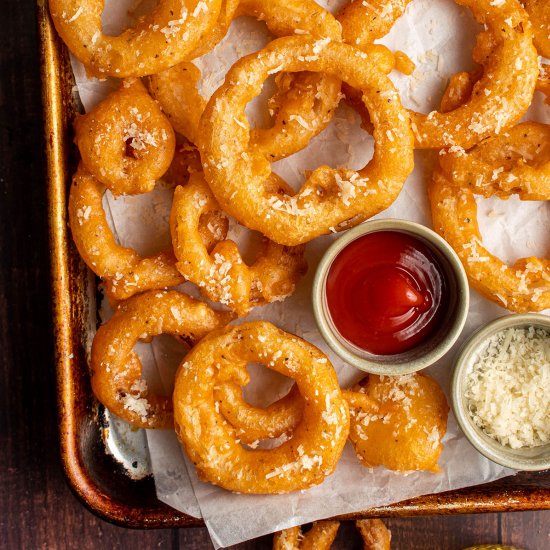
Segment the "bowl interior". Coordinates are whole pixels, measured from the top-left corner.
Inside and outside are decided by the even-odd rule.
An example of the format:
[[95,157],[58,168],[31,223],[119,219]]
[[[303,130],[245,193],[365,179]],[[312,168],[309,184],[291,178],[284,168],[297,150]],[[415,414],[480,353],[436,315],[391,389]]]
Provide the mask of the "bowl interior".
[[541,328],[550,333],[550,318],[542,315],[532,314],[525,315],[509,315],[496,320],[474,334],[465,344],[456,362],[453,384],[453,393],[452,398],[455,415],[462,429],[474,447],[488,458],[504,466],[521,470],[541,470],[550,468],[550,443],[532,448],[513,449],[500,443],[486,434],[481,428],[476,425],[468,411],[468,401],[465,394],[467,376],[480,356],[485,350],[491,337],[507,328],[525,328],[531,326]]

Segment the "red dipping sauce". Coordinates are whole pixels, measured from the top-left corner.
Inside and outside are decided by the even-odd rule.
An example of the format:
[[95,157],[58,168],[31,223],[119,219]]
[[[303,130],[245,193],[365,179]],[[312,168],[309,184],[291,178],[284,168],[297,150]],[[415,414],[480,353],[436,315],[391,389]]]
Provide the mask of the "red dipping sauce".
[[440,326],[449,304],[448,282],[441,262],[431,248],[421,240],[409,234],[396,231],[380,231],[367,234],[355,240],[339,253],[330,267],[326,282],[326,294],[328,309],[333,323],[343,339],[368,352],[378,355],[391,355],[403,353],[426,341]]

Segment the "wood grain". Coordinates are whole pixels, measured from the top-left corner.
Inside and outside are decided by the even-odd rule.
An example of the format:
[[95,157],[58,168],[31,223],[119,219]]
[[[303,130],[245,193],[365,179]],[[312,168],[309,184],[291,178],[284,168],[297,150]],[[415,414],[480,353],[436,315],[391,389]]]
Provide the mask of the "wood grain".
[[[212,549],[205,528],[178,530],[138,531],[119,528],[96,518],[76,500],[66,485],[59,464],[57,441],[55,387],[50,315],[48,249],[46,216],[39,72],[33,3],[7,0],[2,3],[2,32],[0,36],[0,216],[2,223],[0,238],[0,549],[82,550],[111,549],[137,550],[157,548],[195,550]],[[549,529],[550,512],[516,513],[516,514],[432,517],[386,520],[393,533],[394,549],[453,550],[481,541],[512,543],[527,550],[542,550],[550,547]],[[341,530],[334,549],[361,548],[360,542],[352,524],[345,524]],[[270,549],[270,536],[233,547],[238,550]]]

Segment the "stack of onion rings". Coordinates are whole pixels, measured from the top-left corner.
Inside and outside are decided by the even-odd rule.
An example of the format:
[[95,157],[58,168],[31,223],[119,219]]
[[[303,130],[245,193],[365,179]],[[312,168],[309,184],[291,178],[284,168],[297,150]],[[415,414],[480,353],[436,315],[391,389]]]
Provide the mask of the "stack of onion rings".
[[[274,122],[270,129],[256,129],[251,132],[251,140],[255,149],[271,161],[287,157],[307,146],[310,140],[327,126],[339,101],[340,83],[339,78],[318,74],[303,73],[291,75],[277,75],[278,92],[272,99]],[[201,77],[200,69],[188,61],[149,78],[151,92],[178,132],[194,143],[198,143],[200,118],[207,104],[197,90],[197,84]],[[336,41],[341,39],[340,25],[329,13],[312,0],[241,0],[234,16],[248,15],[266,21],[268,28],[277,36],[294,35],[296,28],[317,38],[329,38]],[[232,19],[227,19],[220,38],[226,33]]]
[[[366,54],[346,44],[307,37],[288,37],[275,40],[258,53],[241,59],[230,70],[225,82],[211,98],[201,120],[200,150],[207,181],[222,208],[248,228],[258,230],[276,243],[292,246],[304,243],[322,234],[351,227],[387,208],[395,200],[413,166],[413,140],[408,117],[390,80],[378,66],[376,53]],[[299,193],[289,196],[281,179],[272,173],[268,160],[249,146],[250,132],[244,109],[247,103],[261,91],[262,84],[269,75],[279,72],[295,72],[304,70],[338,75],[350,85],[362,91],[365,107],[373,113],[375,145],[374,159],[358,172],[346,169],[333,170],[323,165],[311,173]]]
[[242,258],[236,243],[230,240],[220,241],[209,253],[198,230],[201,218],[206,214],[219,212],[220,208],[201,174],[193,174],[186,186],[176,187],[170,221],[174,251],[178,261],[176,267],[186,279],[198,285],[209,299],[226,305],[241,315],[246,315],[254,305],[259,305],[282,300],[294,291],[297,281],[308,270],[304,257],[304,247],[286,247],[264,239],[262,249],[253,264],[248,266]]
[[[441,148],[453,146],[469,147],[516,124],[530,105],[538,73],[538,58],[533,43],[533,35],[528,16],[517,0],[498,2],[491,0],[455,0],[457,4],[467,6],[478,22],[487,28],[478,35],[478,42],[474,54],[474,60],[483,66],[483,72],[473,85],[467,102],[459,102],[455,108],[440,112],[434,111],[427,115],[411,112],[412,123],[417,148]],[[372,0],[368,2],[357,1],[349,3],[338,18],[342,24],[344,40],[365,48],[375,39],[380,38],[388,32],[396,19],[402,15],[410,0]]]
[[75,140],[79,148],[83,164],[92,175],[116,195],[146,193],[153,189],[157,180],[161,178],[171,164],[175,148],[175,134],[169,121],[138,79],[124,80],[119,89],[111,94],[96,107],[86,115],[78,115],[74,122]]
[[109,36],[103,33],[101,18],[104,6],[104,0],[49,0],[50,12],[57,31],[72,52],[84,65],[90,73],[100,77],[111,76],[121,78],[142,76],[157,73],[187,59],[200,44],[217,22],[223,0],[161,0],[148,16],[140,18],[134,26],[124,31],[118,36]]
[[[260,494],[279,493],[305,489],[322,482],[324,478],[332,473],[341,454],[349,431],[349,409],[342,396],[334,370],[324,355],[312,345],[265,322],[260,321],[212,332],[191,350],[177,372],[174,393],[174,417],[177,434],[191,460],[195,465],[200,478],[232,491]],[[304,401],[303,417],[293,432],[293,437],[275,449],[246,449],[240,444],[235,430],[215,407],[214,395],[217,384],[236,378],[235,371],[242,371],[248,362],[261,362],[271,369],[295,379]]]
[[224,312],[215,312],[206,305],[178,292],[151,291],[127,300],[119,306],[112,318],[99,328],[93,342],[91,354],[92,388],[98,400],[112,412],[136,427],[151,428],[167,428],[173,425],[172,403],[170,398],[149,392],[146,381],[141,378],[142,367],[138,356],[133,350],[134,345],[141,339],[167,333],[195,342],[213,330],[223,326],[231,320],[231,314]]
[[[123,300],[145,290],[158,289],[176,286],[185,280],[176,267],[176,259],[171,249],[157,254],[151,257],[143,257],[134,250],[120,246],[117,242],[108,224],[102,204],[102,199],[106,189],[84,167],[80,166],[73,178],[68,204],[69,220],[73,239],[83,260],[94,273],[103,279],[107,295],[114,300]],[[202,219],[199,226],[200,234],[207,249],[211,249],[218,241],[224,238],[227,230],[227,223],[223,218],[209,216]]]

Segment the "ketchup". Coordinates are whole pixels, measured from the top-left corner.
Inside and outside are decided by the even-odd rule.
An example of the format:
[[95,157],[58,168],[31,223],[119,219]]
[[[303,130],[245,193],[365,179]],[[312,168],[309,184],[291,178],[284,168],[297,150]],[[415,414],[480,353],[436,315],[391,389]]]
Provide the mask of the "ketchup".
[[376,355],[393,355],[408,351],[429,338],[438,329],[449,304],[449,288],[443,267],[431,248],[421,240],[409,234],[396,231],[381,231],[370,233],[357,239],[340,252],[331,265],[326,281],[326,294],[328,309],[333,322],[342,337],[359,348]]

